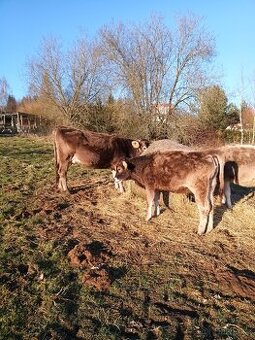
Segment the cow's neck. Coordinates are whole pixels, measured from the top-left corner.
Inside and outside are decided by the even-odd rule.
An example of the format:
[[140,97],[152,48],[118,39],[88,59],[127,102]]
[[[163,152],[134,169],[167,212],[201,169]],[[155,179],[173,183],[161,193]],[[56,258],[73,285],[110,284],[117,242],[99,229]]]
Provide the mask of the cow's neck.
[[134,170],[131,174],[131,179],[135,181],[138,185],[144,188],[145,187],[141,174],[140,176],[138,172],[137,174]]

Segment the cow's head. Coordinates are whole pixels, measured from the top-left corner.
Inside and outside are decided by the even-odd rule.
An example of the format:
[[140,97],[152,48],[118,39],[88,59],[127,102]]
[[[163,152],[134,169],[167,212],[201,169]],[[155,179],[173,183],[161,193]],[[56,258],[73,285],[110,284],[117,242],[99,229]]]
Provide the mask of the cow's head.
[[148,147],[150,143],[148,140],[142,139],[144,140],[134,140],[130,143],[132,143],[133,150],[132,154],[132,157],[135,157],[141,155]]
[[113,177],[118,179],[119,180],[126,180],[130,179],[131,175],[131,173],[134,167],[132,163],[128,161],[124,160],[120,160],[115,166],[113,172]]

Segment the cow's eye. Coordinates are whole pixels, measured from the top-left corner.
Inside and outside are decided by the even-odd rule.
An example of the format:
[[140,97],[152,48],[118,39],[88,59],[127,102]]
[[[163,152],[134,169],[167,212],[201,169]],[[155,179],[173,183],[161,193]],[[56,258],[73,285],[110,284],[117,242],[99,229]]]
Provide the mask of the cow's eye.
[[119,174],[122,170],[122,168],[120,167],[119,168],[118,166],[117,171]]

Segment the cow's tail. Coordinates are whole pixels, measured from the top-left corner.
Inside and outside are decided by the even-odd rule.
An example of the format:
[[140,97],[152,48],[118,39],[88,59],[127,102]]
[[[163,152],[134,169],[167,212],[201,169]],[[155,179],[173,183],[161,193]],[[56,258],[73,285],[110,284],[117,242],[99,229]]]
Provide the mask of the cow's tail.
[[212,159],[214,163],[217,174],[216,176],[217,176],[219,184],[219,196],[222,197],[224,193],[224,170],[225,162],[224,158],[220,157],[217,155],[212,155]]
[[57,145],[56,141],[57,135],[57,129],[56,127],[53,131],[52,136],[53,134],[53,145],[54,153],[55,165],[56,181],[56,187],[58,187],[59,181],[59,171],[58,173],[59,167],[59,158]]

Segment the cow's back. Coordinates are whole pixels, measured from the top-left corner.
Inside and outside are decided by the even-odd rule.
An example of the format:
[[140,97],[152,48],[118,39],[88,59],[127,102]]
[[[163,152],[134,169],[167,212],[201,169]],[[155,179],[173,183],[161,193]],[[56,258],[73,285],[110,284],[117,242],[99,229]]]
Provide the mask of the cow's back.
[[230,145],[224,147],[224,152],[226,161],[225,166],[225,178],[238,184],[244,186],[251,187],[255,187],[255,146],[249,145]]
[[191,151],[169,151],[165,152],[158,152],[154,154],[154,158],[153,162],[154,166],[152,168],[153,172],[157,173],[158,178],[162,175],[169,176],[176,178],[180,178],[182,180],[186,177],[191,175],[196,174],[202,173],[204,167],[205,168],[211,167],[213,163],[211,156],[201,152]]
[[160,190],[167,190],[175,192],[186,192],[184,189],[186,183],[188,188],[188,184],[193,181],[203,180],[203,177],[215,172],[215,165],[212,156],[199,152],[177,151],[171,151],[161,152],[157,151],[157,152],[141,156],[131,160],[134,161],[136,170],[142,178],[143,183],[150,187],[159,189]]
[[61,155],[63,155],[63,158],[67,157],[70,153],[74,153],[81,140],[81,134],[79,130],[77,130],[70,128],[62,126],[58,127],[56,127],[53,131],[53,135],[54,143],[57,155],[58,158],[62,158]]
[[163,151],[161,152],[172,150],[187,150],[191,149],[187,146],[179,143],[173,140],[167,139],[163,139],[161,140],[157,140],[151,143],[148,147],[142,154],[144,155],[154,153],[158,151]]

